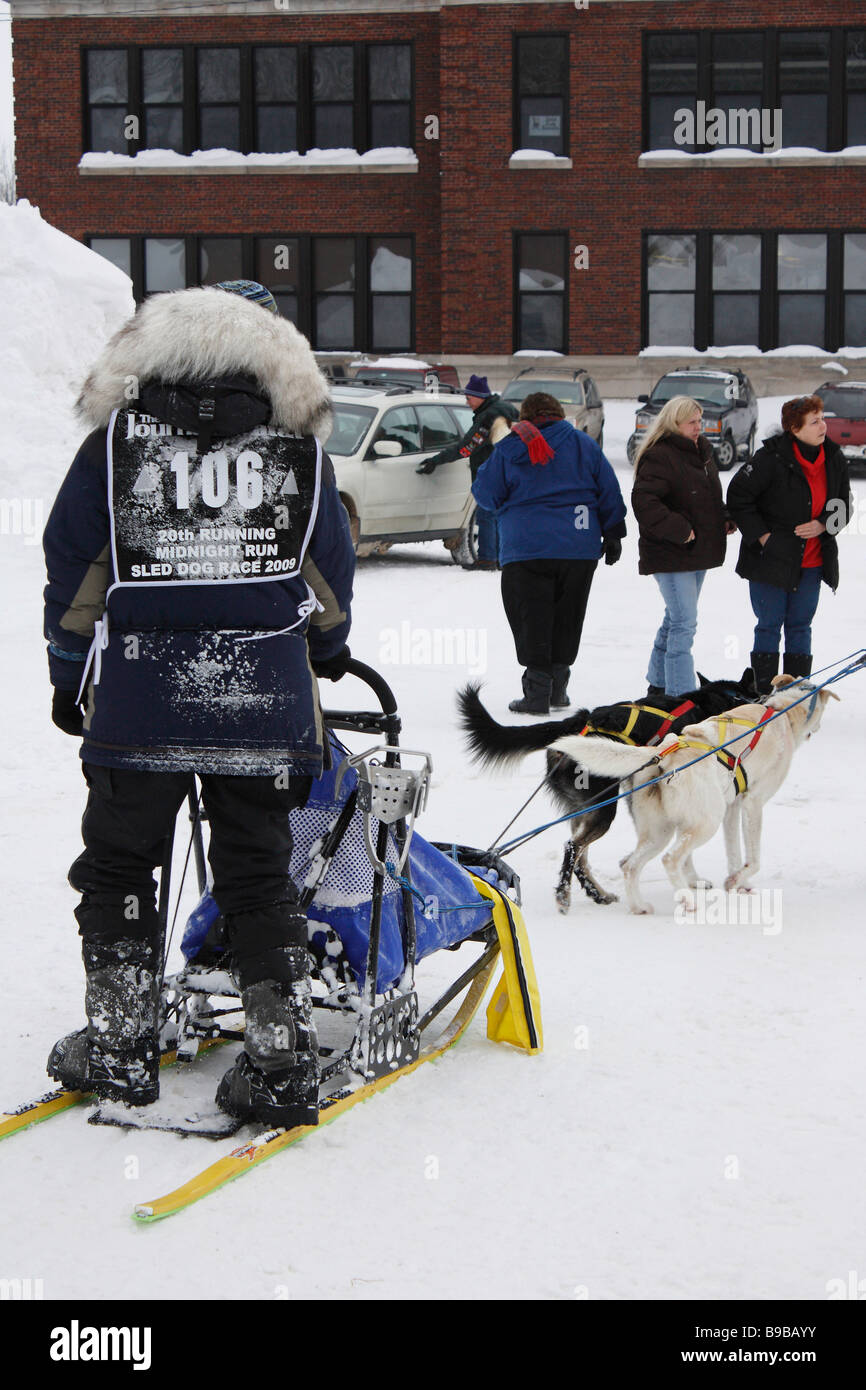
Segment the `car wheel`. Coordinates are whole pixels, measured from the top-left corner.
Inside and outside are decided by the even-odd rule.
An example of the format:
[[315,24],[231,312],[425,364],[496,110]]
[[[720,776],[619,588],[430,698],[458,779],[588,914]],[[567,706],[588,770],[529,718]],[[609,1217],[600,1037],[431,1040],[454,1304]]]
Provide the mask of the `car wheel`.
[[473,568],[477,561],[478,555],[478,531],[476,515],[476,510],[474,506],[470,513],[465,527],[460,533],[454,545],[450,549],[451,558],[457,564],[465,568]]
[[597,440],[598,447],[603,451],[604,445],[604,427],[602,424]]
[[755,450],[757,431],[756,425],[753,425],[749,434],[746,447],[746,456],[747,460],[751,458]]
[[726,435],[720,441],[716,451],[716,460],[717,466],[720,471],[727,471],[732,468],[736,460],[737,451],[732,436]]
[[639,442],[639,436],[634,434],[628,439],[626,449],[628,462],[633,465],[636,452]]

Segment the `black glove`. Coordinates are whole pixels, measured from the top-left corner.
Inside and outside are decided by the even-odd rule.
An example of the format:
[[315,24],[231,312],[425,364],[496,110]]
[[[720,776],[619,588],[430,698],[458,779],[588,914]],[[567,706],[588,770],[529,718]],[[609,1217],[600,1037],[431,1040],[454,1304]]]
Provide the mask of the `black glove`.
[[55,688],[53,693],[52,710],[52,722],[64,732],[75,737],[81,737],[83,730],[83,714],[78,702],[76,693],[70,690]]
[[618,562],[622,554],[622,544],[620,539],[614,536],[604,537],[603,544],[603,553],[606,565],[612,565]]
[[349,646],[345,646],[332,657],[325,659],[319,659],[311,658],[312,669],[317,677],[334,681],[341,679],[346,673],[348,665],[351,660],[351,655]]
[[416,469],[416,473],[419,474],[428,475],[433,473],[438,464],[436,460],[431,458],[426,461]]

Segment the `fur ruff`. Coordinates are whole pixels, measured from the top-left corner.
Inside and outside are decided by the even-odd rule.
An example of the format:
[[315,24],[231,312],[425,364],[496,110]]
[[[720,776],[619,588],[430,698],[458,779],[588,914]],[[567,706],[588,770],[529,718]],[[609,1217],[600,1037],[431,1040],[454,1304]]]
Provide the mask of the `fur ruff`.
[[130,408],[130,385],[159,380],[167,383],[204,382],[217,377],[241,374],[253,377],[272,403],[271,425],[282,431],[303,435],[315,434],[324,442],[333,427],[329,388],[306,338],[287,319],[273,315],[243,297],[207,286],[151,296],[113,336],[88,375],[75,407],[90,428],[105,428],[114,409]]

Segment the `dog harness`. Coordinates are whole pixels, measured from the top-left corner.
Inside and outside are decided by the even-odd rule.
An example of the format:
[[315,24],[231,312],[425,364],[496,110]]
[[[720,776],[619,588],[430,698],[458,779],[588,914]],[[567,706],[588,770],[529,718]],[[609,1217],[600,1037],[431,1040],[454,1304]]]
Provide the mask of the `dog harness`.
[[580,736],[591,734],[604,735],[633,746],[637,746],[637,740],[631,736],[640,715],[649,714],[657,717],[660,721],[659,727],[653,736],[639,746],[653,747],[660,743],[670,730],[674,722],[696,707],[692,701],[685,701],[671,712],[660,710],[644,703],[632,703],[623,706],[631,710],[623,730],[609,730],[588,722],[580,732]]
[[719,747],[695,738],[678,736],[676,741],[658,755],[660,759],[682,747],[697,749],[706,753],[714,752],[717,759],[733,777],[736,796],[743,793],[748,789],[748,780],[746,771],[742,764],[743,760],[756,746],[763,732],[763,726],[777,711],[767,708],[757,724],[752,720],[727,714],[714,717],[719,729],[719,743],[724,743],[734,736],[727,731],[736,725],[755,730],[746,748],[741,753],[733,754],[730,749]]

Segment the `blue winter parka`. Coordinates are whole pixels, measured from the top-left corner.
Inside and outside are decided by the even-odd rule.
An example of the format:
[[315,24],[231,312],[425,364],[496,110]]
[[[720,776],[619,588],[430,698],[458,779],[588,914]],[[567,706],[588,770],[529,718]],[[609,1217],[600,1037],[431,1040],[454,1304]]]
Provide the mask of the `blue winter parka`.
[[513,432],[500,442],[479,471],[471,490],[478,505],[496,514],[499,525],[501,565],[537,559],[599,559],[604,538],[625,536],[626,506],[613,468],[595,441],[563,419],[540,425],[542,435],[555,454],[546,464],[531,464],[526,444]]

